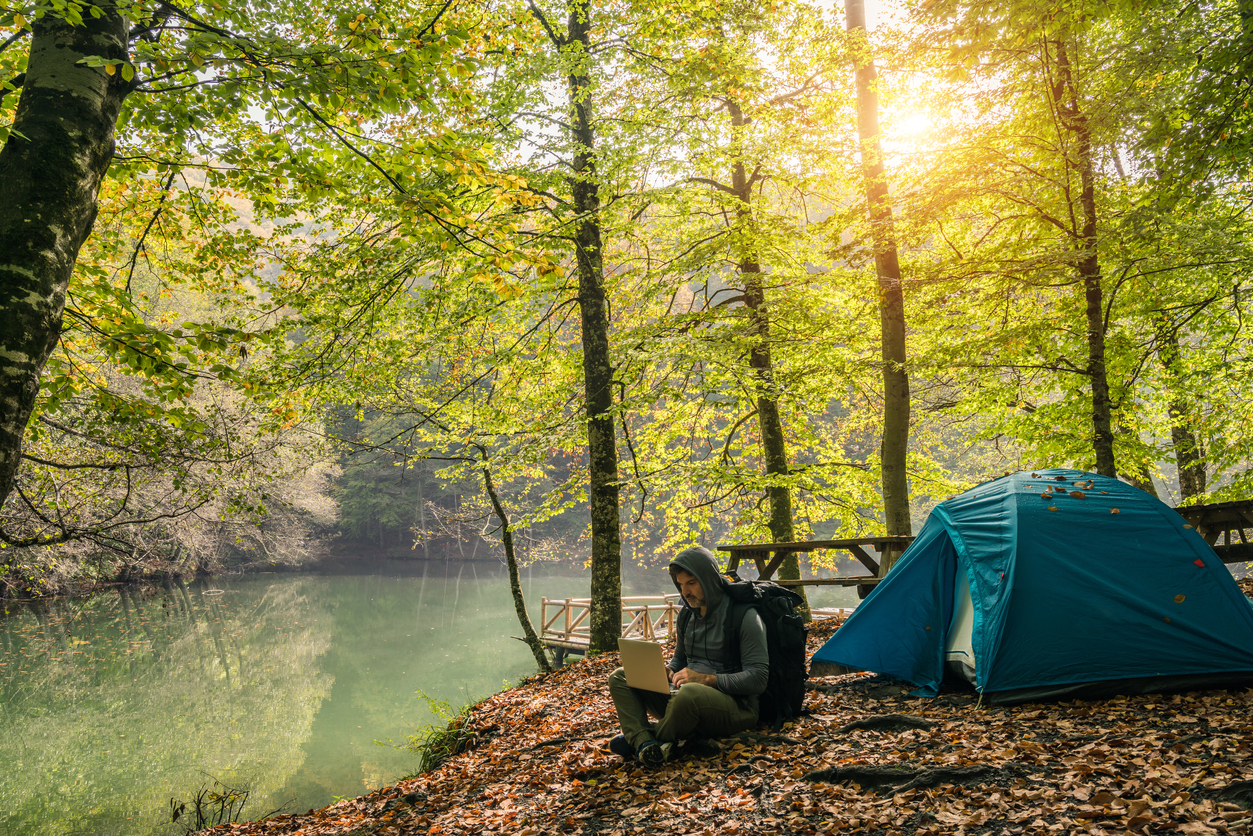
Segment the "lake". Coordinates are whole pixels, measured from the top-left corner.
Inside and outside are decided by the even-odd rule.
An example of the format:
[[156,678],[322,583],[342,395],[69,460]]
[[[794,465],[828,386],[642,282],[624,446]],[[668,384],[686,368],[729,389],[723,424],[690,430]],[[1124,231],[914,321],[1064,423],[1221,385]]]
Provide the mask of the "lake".
[[[395,747],[420,727],[442,722],[430,704],[442,700],[455,709],[512,684],[536,670],[529,650],[510,636],[520,635],[503,567],[492,564],[409,564],[348,575],[266,574],[114,590],[80,598],[8,603],[0,621],[0,831],[7,836],[83,834],[129,836],[185,832],[170,822],[170,800],[188,801],[202,789],[245,788],[250,792],[243,817],[258,818],[277,811],[302,812],[391,783],[418,768],[416,755]],[[540,597],[587,596],[587,576],[539,574],[522,577],[533,620],[538,620]],[[664,569],[624,582],[624,595],[666,592]]]

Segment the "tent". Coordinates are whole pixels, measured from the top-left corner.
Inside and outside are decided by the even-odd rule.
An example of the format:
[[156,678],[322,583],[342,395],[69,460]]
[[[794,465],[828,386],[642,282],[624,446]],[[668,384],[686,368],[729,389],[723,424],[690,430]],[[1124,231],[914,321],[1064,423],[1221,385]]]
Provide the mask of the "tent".
[[978,486],[937,505],[909,549],[812,660],[886,674],[917,684],[921,695],[937,695],[946,675],[966,679],[992,702],[1010,703],[1062,697],[1093,697],[1192,688],[1220,687],[1253,681],[1253,607],[1215,553],[1176,511],[1148,494],[1118,480],[1076,470],[1054,469],[1008,475]]

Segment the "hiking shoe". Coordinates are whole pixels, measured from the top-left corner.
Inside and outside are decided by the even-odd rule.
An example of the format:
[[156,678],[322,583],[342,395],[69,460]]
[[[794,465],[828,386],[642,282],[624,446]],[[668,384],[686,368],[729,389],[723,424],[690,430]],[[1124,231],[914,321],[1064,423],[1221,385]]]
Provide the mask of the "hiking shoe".
[[630,760],[635,757],[636,751],[632,745],[628,742],[623,734],[618,734],[609,740],[608,747],[612,753],[621,757],[625,760]]
[[668,746],[664,747],[656,741],[650,741],[642,746],[635,754],[641,764],[649,768],[658,768],[666,762],[668,754]]

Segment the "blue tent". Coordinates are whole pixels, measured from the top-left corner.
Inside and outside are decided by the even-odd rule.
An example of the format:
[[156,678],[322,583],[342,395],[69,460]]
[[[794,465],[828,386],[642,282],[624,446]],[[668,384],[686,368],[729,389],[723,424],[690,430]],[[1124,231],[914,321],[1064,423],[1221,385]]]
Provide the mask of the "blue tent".
[[812,659],[885,674],[915,683],[924,695],[937,694],[946,675],[963,677],[994,702],[1008,703],[1068,696],[1094,697],[1253,682],[1253,608],[1215,553],[1178,513],[1152,496],[1117,480],[1076,470],[1055,469],[1013,474],[981,485],[937,505],[902,558]]

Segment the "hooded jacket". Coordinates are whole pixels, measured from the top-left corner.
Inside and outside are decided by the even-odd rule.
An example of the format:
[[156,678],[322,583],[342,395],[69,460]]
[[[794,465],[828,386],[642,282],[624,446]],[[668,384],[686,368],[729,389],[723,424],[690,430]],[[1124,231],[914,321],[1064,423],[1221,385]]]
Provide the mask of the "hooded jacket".
[[699,673],[716,674],[718,690],[745,700],[756,708],[757,696],[767,687],[769,672],[769,659],[764,625],[754,609],[746,610],[740,625],[739,658],[728,658],[725,642],[726,619],[731,615],[732,603],[724,591],[729,581],[720,573],[717,561],[707,549],[696,545],[680,552],[670,564],[672,580],[675,569],[681,569],[695,576],[700,584],[705,600],[705,616],[684,601],[684,607],[691,610],[681,642],[677,643],[674,655],[668,666],[673,672],[687,667]]

